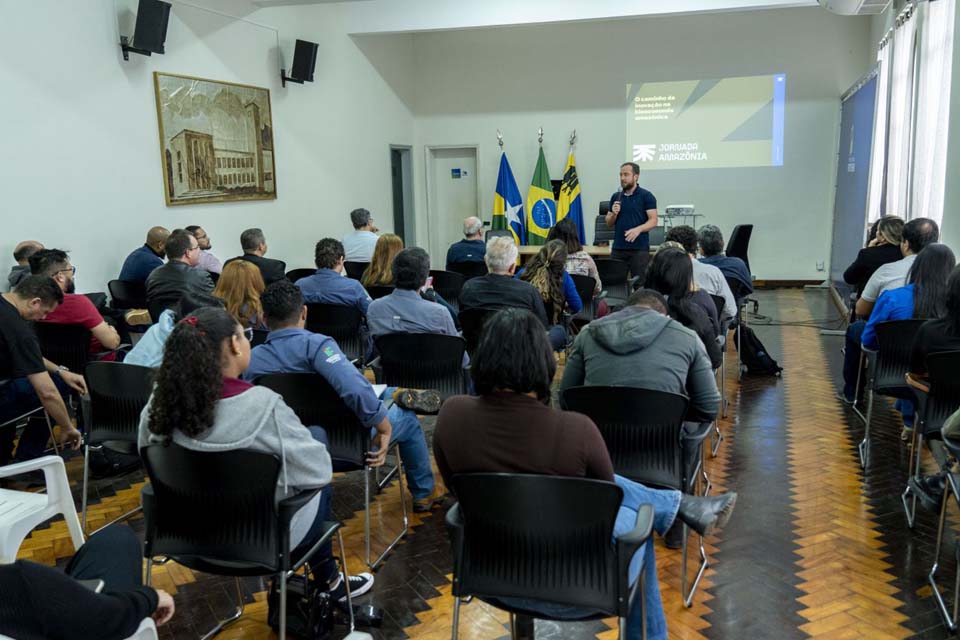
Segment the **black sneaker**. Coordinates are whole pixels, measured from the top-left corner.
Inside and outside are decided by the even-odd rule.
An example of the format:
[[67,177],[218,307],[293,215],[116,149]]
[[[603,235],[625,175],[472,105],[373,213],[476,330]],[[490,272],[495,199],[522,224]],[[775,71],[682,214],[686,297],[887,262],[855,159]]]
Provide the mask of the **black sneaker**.
[[[351,575],[349,579],[350,593],[351,598],[355,598],[368,592],[372,589],[375,579],[371,573],[364,572],[359,574]],[[334,601],[343,603],[347,603],[347,593],[346,586],[343,580],[343,574],[339,573],[333,584],[329,587],[329,592]]]
[[942,501],[945,488],[946,478],[945,472],[938,472],[940,473],[922,477],[918,480],[915,478],[911,477],[908,483],[921,504],[927,510],[936,512],[940,508]]

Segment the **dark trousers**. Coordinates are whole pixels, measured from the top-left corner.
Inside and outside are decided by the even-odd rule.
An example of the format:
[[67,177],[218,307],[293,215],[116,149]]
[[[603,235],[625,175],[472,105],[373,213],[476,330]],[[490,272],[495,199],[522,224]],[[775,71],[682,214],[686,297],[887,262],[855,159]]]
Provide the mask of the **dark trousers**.
[[[18,378],[10,381],[0,392],[0,426],[42,406],[32,386],[26,378]],[[22,434],[17,448],[16,461],[25,461],[38,457],[44,453],[49,437],[49,429],[42,414],[36,414],[27,424]],[[11,459],[13,443],[16,436],[16,423],[0,427],[0,466],[9,463]],[[51,377],[66,402],[72,391],[57,374]]]
[[89,537],[70,561],[65,570],[66,574],[78,580],[86,580],[101,579],[105,584],[105,590],[116,592],[128,591],[142,586],[143,564],[143,552],[139,541],[131,528],[122,524],[114,524]]
[[611,258],[627,262],[632,276],[639,276],[641,285],[645,277],[646,269],[651,259],[650,253],[648,249],[636,250],[631,250],[613,249],[611,252]]
[[845,343],[845,350],[843,366],[843,378],[844,382],[843,391],[845,398],[849,400],[853,399],[856,391],[857,376],[860,368],[861,350],[861,339],[866,323],[863,319],[850,324],[846,330]]
[[[324,532],[324,523],[330,520],[332,492],[332,484],[322,488],[320,495],[320,501],[316,516],[307,534],[297,547],[291,553],[291,559],[295,561],[321,538]],[[310,563],[313,577],[317,582],[328,582],[333,579],[337,572],[336,564],[333,558],[331,541],[321,546],[311,559]],[[310,426],[309,430],[314,439],[322,443],[329,448],[328,436],[320,426]]]

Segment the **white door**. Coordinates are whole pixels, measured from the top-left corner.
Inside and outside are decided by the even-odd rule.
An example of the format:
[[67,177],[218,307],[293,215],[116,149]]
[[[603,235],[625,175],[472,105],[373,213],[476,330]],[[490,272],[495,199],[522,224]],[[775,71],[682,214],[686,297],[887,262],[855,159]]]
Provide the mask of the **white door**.
[[477,147],[428,147],[426,151],[428,168],[428,216],[431,247],[431,267],[443,269],[446,252],[450,244],[462,239],[462,222],[468,216],[479,216],[477,177]]

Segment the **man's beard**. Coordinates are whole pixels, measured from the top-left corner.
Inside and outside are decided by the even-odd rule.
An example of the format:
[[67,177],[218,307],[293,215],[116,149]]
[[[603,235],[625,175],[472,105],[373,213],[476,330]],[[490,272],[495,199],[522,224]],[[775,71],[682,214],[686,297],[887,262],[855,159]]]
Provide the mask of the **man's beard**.
[[70,294],[75,294],[76,284],[74,280],[71,280],[67,283],[65,293]]

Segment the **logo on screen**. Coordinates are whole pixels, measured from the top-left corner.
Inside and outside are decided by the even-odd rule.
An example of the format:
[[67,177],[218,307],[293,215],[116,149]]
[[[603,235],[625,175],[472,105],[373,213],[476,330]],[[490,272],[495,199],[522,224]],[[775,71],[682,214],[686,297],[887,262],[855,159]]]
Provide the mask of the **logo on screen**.
[[633,162],[645,162],[652,161],[656,155],[657,145],[655,144],[643,144],[639,145],[633,145]]

